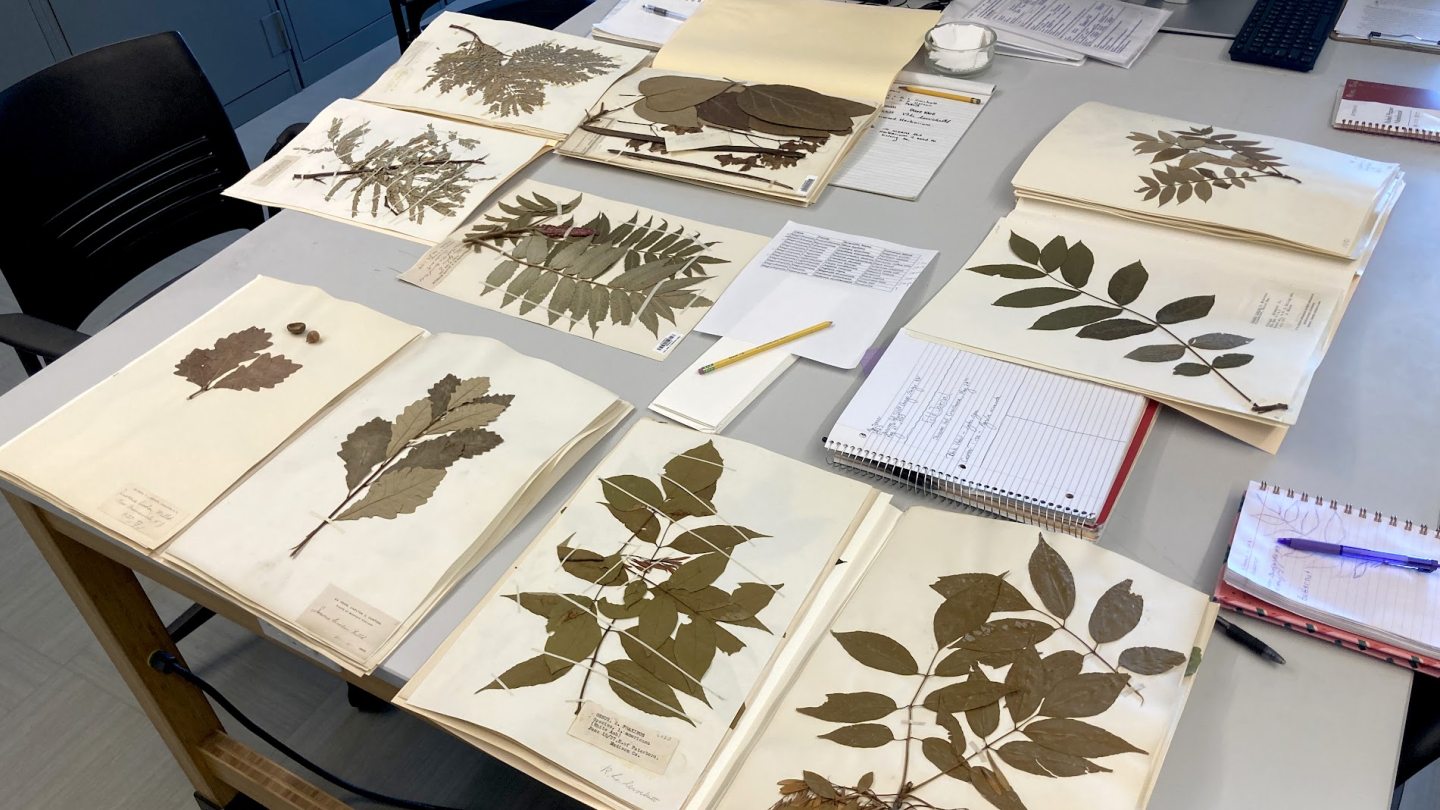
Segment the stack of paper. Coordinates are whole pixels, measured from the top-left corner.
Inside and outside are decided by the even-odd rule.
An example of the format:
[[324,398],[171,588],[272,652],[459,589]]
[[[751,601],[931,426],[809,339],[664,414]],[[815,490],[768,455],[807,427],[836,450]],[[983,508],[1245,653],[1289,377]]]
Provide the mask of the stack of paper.
[[593,38],[657,51],[698,8],[700,0],[618,0],[607,15],[592,26],[591,34]]
[[941,22],[973,22],[989,26],[998,32],[997,52],[1017,57],[1071,65],[1081,65],[1088,57],[1126,68],[1132,65],[1169,16],[1171,12],[1116,0],[956,0],[945,11]]
[[700,368],[752,348],[755,344],[728,338],[721,338],[659,394],[650,406],[650,410],[704,433],[719,433],[792,365],[796,358],[784,349],[772,350],[703,375],[698,373]]

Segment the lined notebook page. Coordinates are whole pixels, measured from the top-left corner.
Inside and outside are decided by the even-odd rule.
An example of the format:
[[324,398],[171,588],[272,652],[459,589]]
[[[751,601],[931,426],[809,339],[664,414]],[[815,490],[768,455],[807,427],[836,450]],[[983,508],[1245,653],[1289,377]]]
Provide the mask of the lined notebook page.
[[828,447],[924,473],[987,492],[1018,498],[1056,511],[1089,518],[1098,517],[1147,406],[1143,396],[997,360],[915,338],[903,332],[898,335],[829,434]]
[[1435,655],[1440,649],[1440,573],[1430,574],[1335,556],[1296,551],[1276,543],[1279,537],[1297,537],[1431,559],[1440,558],[1440,543],[1432,532],[1384,516],[1377,522],[1376,513],[1351,507],[1348,515],[1346,505],[1252,482],[1247,490],[1227,564],[1225,582],[1281,606],[1364,635],[1384,637],[1400,646]]
[[907,91],[898,85],[891,88],[881,114],[870,131],[866,133],[831,181],[833,185],[910,200],[916,199],[981,111],[990,97],[988,93],[969,90],[959,94],[981,99],[981,105]]

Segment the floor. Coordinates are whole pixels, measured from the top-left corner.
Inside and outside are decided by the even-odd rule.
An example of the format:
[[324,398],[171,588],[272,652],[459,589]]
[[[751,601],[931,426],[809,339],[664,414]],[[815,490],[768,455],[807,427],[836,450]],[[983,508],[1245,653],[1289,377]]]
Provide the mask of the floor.
[[[0,508],[0,772],[0,810],[194,810],[188,784],[39,555],[7,509]],[[459,807],[558,810],[578,807],[469,747],[402,713],[362,714],[348,706],[344,685],[337,677],[218,618],[210,621],[180,645],[190,665],[261,724],[321,764],[374,790],[432,803]],[[314,98],[353,95],[394,59],[393,43],[378,48],[320,83],[314,96],[293,98],[241,128],[241,140],[253,163],[263,155],[275,133],[291,122],[310,119],[323,105]],[[1394,810],[1440,809],[1440,764],[1415,777]],[[234,238],[220,237],[178,256],[138,281],[139,291],[202,260]],[[165,620],[177,615],[188,605],[173,593],[151,585],[151,596]],[[0,392],[23,380],[23,372],[9,350],[0,349]],[[101,325],[123,309],[134,294],[123,293],[92,320]],[[269,753],[275,753],[230,722],[226,724],[236,736]],[[0,281],[0,311],[15,311],[15,302]],[[337,792],[357,807],[377,806]]]

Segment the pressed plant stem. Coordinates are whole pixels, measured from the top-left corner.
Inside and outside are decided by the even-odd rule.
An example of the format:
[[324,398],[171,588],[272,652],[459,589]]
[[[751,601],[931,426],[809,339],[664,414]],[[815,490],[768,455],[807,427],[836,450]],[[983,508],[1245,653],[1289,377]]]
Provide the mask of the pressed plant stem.
[[[407,451],[413,446],[413,440],[407,442],[392,455],[376,467],[357,487],[350,491],[342,502],[318,525],[313,529],[295,546],[290,551],[289,557],[295,558],[316,535],[332,520],[362,491],[380,475],[387,470]],[[431,425],[436,423],[432,420]]]
[[[611,619],[603,631],[600,639],[590,657],[590,666],[586,667],[586,672],[581,684],[576,703],[575,714],[579,715],[583,707],[583,698],[587,688],[589,680],[595,666],[598,666],[598,655],[609,635],[614,629],[618,619]],[[617,556],[637,537],[639,529],[635,529],[616,551]],[[662,548],[664,534],[658,539],[650,558],[652,561]],[[623,562],[617,562],[617,566],[623,569]],[[641,528],[649,524],[648,520]],[[664,532],[668,533],[668,526]]]
[[906,708],[906,736],[903,743],[902,772],[900,776],[900,784],[897,790],[897,802],[911,791],[908,778],[911,744],[914,738],[913,733],[913,710],[925,684],[931,676],[941,653],[946,649],[942,646],[936,652],[923,672],[915,691]]
[[783,182],[717,167],[712,167],[655,155],[613,149],[607,151],[614,155],[628,157],[644,161],[658,162],[673,165],[683,166],[709,172],[734,176],[777,186],[794,191],[793,187]]
[[[805,157],[804,153],[759,146],[745,146],[741,145],[725,146],[716,145],[698,148],[690,151],[705,151],[751,153],[762,154],[801,159]],[[666,140],[661,137],[639,133],[634,133],[585,124],[580,129],[595,134],[653,143],[664,144]]]
[[[341,170],[303,174],[299,173],[291,175],[293,180],[307,180],[368,174],[377,175],[384,172],[395,171],[408,167],[402,164],[392,164],[382,167]],[[417,162],[413,166],[426,167],[434,166],[483,164],[486,158],[460,160],[448,159],[436,159]]]

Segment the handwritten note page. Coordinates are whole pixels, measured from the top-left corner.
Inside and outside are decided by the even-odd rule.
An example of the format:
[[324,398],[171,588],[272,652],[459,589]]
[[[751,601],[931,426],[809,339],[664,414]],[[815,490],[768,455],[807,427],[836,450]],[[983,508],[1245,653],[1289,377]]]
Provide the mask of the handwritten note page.
[[946,20],[953,18],[981,22],[1005,32],[1014,32],[1067,48],[1084,55],[1126,68],[1131,66],[1171,13],[1167,10],[1155,9],[1118,0],[980,0],[974,3],[958,4],[946,13]]
[[835,325],[786,345],[786,352],[842,368],[854,368],[882,330],[912,283],[934,258],[936,252],[789,222],[771,242],[750,262],[697,327],[698,331],[759,344],[828,320]]
[[1375,520],[1376,514],[1328,501],[1252,483],[1246,493],[1227,564],[1226,582],[1270,601],[1362,635],[1376,637],[1432,655],[1440,654],[1440,574],[1424,575],[1411,570],[1342,557],[1299,551],[1277,544],[1280,537],[1296,537],[1430,559],[1440,557],[1440,543],[1432,533],[1421,534],[1417,525],[1407,531],[1405,521]]
[[842,169],[832,181],[833,185],[910,200],[917,198],[979,114],[990,97],[989,92],[969,91],[964,94],[980,100],[978,104],[914,92],[897,85],[890,90],[880,116],[872,128],[862,139]]
[[828,435],[832,445],[852,454],[882,460],[988,492],[1011,494],[1057,510],[1088,516],[1099,515],[1147,403],[1143,396],[996,360],[916,338],[901,332]]

